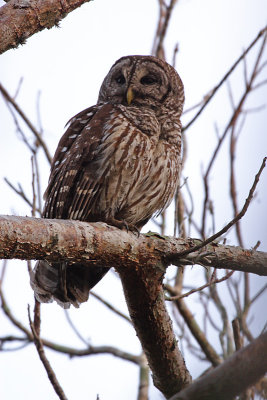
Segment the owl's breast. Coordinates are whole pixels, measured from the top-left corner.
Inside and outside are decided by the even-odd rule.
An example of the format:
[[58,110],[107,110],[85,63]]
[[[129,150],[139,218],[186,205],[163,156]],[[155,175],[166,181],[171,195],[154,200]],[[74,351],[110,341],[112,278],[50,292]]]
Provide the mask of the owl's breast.
[[180,156],[179,149],[174,146],[160,140],[155,147],[153,146],[147,156],[149,160],[145,167],[140,166],[140,173],[135,181],[128,194],[127,199],[127,206],[121,210],[121,217],[130,223],[141,226],[155,214],[162,212],[170,203],[175,193],[179,183],[180,161]]
[[[171,144],[164,140],[160,140],[160,127],[158,123],[149,128],[150,135],[138,128],[124,113],[116,113],[106,122],[98,151],[101,155],[96,162],[95,168],[101,175],[101,192],[92,212],[98,215],[103,215],[106,220],[111,216],[135,225],[140,226],[155,213],[164,209],[170,202],[178,185],[180,157],[179,145]],[[154,119],[149,117],[149,122]]]

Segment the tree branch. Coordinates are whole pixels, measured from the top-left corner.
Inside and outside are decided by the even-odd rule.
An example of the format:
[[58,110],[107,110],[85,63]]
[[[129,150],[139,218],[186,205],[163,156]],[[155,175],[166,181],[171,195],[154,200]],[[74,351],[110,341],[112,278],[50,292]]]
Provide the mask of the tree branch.
[[172,329],[172,325],[165,306],[162,281],[166,267],[171,263],[197,263],[203,265],[212,265],[216,268],[226,268],[253,272],[262,275],[267,275],[267,254],[253,250],[251,251],[231,246],[224,246],[213,243],[205,247],[205,253],[190,253],[185,260],[180,258],[180,253],[200,242],[192,239],[179,239],[163,237],[156,234],[142,235],[138,238],[132,233],[126,232],[100,222],[91,224],[78,221],[64,220],[55,220],[8,216],[0,216],[0,257],[7,258],[34,259],[46,259],[51,262],[61,259],[79,262],[88,263],[88,267],[107,266],[116,268],[120,274],[131,318],[142,345],[152,371],[155,386],[168,398],[181,390],[190,383],[191,378],[186,368]]
[[[258,172],[255,176],[255,178],[253,184],[250,189],[248,196],[240,212],[227,224],[219,231],[218,232],[202,242],[202,244],[195,246],[192,248],[185,251],[181,252],[180,256],[188,254],[192,251],[196,251],[220,237],[225,233],[241,219],[245,214],[246,213],[251,202],[262,172],[266,165],[267,157],[264,157],[260,168]],[[203,220],[203,227],[204,225],[204,218]]]
[[180,313],[187,325],[190,331],[199,345],[208,360],[215,366],[219,365],[222,361],[222,360],[208,340],[205,333],[201,329],[196,320],[193,314],[183,299],[175,300],[175,304]]
[[103,298],[93,291],[90,291],[90,295],[94,297],[103,304],[110,310],[131,324],[132,322],[130,318],[125,314],[120,311],[116,308],[109,302],[103,299]]
[[233,246],[220,245],[215,242],[205,246],[203,253],[195,252],[181,258],[180,254],[193,247],[201,244],[202,240],[165,237],[156,234],[142,235],[138,238],[133,233],[129,233],[103,223],[88,223],[70,220],[47,219],[12,216],[0,216],[0,258],[11,259],[44,259],[51,261],[65,260],[88,263],[88,267],[105,265],[127,270],[132,269],[141,265],[145,268],[152,265],[157,269],[164,263],[165,267],[171,264],[197,264],[222,269],[236,270],[253,273],[267,277],[267,253]]
[[[109,346],[94,346],[90,345],[83,349],[78,349],[71,347],[66,346],[41,338],[43,346],[44,346],[54,351],[74,357],[81,357],[99,354],[109,354],[127,361],[133,362],[134,364],[139,365],[141,364],[141,357],[121,350],[115,347]],[[32,333],[19,321],[16,318],[12,313],[10,308],[7,303],[3,293],[0,286],[1,306],[5,314],[12,324],[15,326],[26,335],[23,337],[12,336],[0,337],[1,351],[5,351],[7,350],[2,348],[5,342],[17,341],[24,342],[27,344],[33,342],[34,340]]]
[[177,342],[172,328],[172,324],[165,305],[162,281],[164,274],[164,269],[162,264],[147,263],[146,268],[142,262],[137,267],[128,269],[117,267],[119,273],[122,281],[125,296],[130,315],[136,331],[146,355],[152,374],[154,385],[168,398],[191,383],[191,377],[185,365],[184,360],[178,348]]
[[72,11],[90,0],[38,0],[33,1],[25,0],[10,0],[8,3],[0,8],[0,35],[1,39],[0,46],[0,54],[12,48],[16,48],[20,44],[24,44],[27,39],[34,34],[46,28],[49,29],[54,26],[58,26],[58,23]]
[[[7,102],[10,103],[23,120],[31,131],[35,137],[37,141],[41,146],[43,150],[50,165],[52,161],[52,157],[50,154],[47,146],[40,133],[22,110],[15,100],[8,92],[3,86],[0,82],[0,91]],[[0,18],[1,16],[1,8],[0,10]],[[32,148],[31,150],[33,154],[34,153]],[[0,33],[1,31],[1,24],[0,26]]]
[[149,384],[149,367],[144,353],[141,354],[141,359],[139,375],[139,383],[137,400],[149,400],[148,394]]
[[[267,360],[266,356],[267,346],[267,333],[265,333],[252,342],[251,344],[235,353],[222,364],[200,379],[196,380],[193,384],[171,398],[170,400],[228,400],[240,393],[246,388],[257,382],[264,374],[267,370]],[[248,361],[253,360],[253,362]]]
[[166,37],[167,30],[170,20],[172,13],[177,2],[177,0],[170,0],[170,4],[168,6],[164,1],[160,0],[159,1],[159,18],[155,36],[153,46],[151,53],[151,55],[155,55],[154,56],[165,60],[165,54],[163,46],[163,42],[165,37]]
[[222,78],[220,81],[211,92],[204,103],[192,119],[183,127],[183,131],[187,130],[195,121],[206,107],[213,97],[218,90],[222,85],[228,78],[235,69],[237,66],[244,58],[247,54],[254,46],[258,41],[267,31],[267,26],[265,26],[257,35],[253,41],[251,43],[239,57],[234,63],[224,76]]
[[38,332],[36,332],[34,324],[31,319],[30,312],[30,308],[28,304],[28,314],[29,322],[33,337],[33,340],[37,350],[38,354],[43,365],[47,373],[49,380],[60,400],[67,400],[67,398],[59,382],[53,369],[52,368],[50,363],[45,354],[42,342],[39,336]]

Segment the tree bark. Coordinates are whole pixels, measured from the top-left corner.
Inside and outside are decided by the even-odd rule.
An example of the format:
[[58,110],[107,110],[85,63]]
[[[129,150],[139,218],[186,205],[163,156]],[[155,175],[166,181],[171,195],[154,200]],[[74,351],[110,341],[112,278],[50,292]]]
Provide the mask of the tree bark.
[[197,380],[187,388],[174,396],[169,400],[232,400],[236,395],[241,393],[245,388],[249,387],[258,381],[264,374],[267,370],[267,333],[265,333],[252,342],[252,343],[235,353],[222,364],[200,379]]
[[[162,285],[162,280],[166,269],[169,264],[193,263],[256,273],[260,275],[267,275],[267,254],[262,252],[246,250],[238,247],[220,245],[216,243],[212,243],[196,253],[187,254],[183,260],[178,254],[191,248],[202,241],[194,239],[180,239],[164,237],[157,234],[140,235],[140,237],[100,222],[96,223],[88,223],[70,220],[55,220],[10,216],[0,216],[0,258],[43,259],[50,261],[66,260],[86,263],[90,266],[106,266],[116,268],[121,277],[128,307],[135,328],[151,368],[155,385],[168,398],[189,385],[191,378],[178,347],[172,327],[172,323],[166,310]],[[243,391],[250,380],[246,382],[241,379]],[[227,389],[230,383],[226,381],[225,385]],[[228,398],[215,396],[214,398]],[[240,384],[235,384],[238,389]]]
[[88,262],[88,266],[106,265],[121,268],[134,268],[141,265],[146,269],[146,265],[152,266],[176,264],[198,264],[223,269],[235,270],[253,273],[267,277],[267,253],[253,250],[243,249],[239,247],[219,245],[218,243],[212,243],[197,252],[189,254],[181,259],[178,254],[202,242],[197,239],[186,239],[167,237],[163,237],[157,234],[142,235],[138,238],[133,233],[129,233],[103,223],[88,223],[71,220],[55,220],[10,216],[0,216],[0,258],[13,259],[45,259],[49,261],[63,260]]
[[0,44],[0,54],[9,49],[18,47],[19,44],[24,44],[27,38],[40,31],[46,28],[48,29],[58,25],[59,21],[64,18],[67,14],[90,0],[10,0],[9,2],[0,8],[0,35],[1,39]]
[[117,268],[121,278],[127,304],[134,326],[147,358],[152,374],[154,385],[168,398],[191,383],[191,377],[185,365],[184,360],[178,348],[177,342],[172,327],[172,323],[166,309],[162,284],[165,268],[159,264],[156,267],[153,262],[144,269],[142,264],[134,268]]

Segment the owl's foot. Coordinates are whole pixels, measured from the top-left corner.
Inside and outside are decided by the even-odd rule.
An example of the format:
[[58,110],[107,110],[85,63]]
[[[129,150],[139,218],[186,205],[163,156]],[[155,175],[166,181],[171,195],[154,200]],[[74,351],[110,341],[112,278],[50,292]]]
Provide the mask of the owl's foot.
[[133,224],[128,223],[124,220],[119,220],[111,217],[105,222],[120,229],[126,230],[128,232],[130,231],[137,234],[138,238],[140,235],[140,230]]
[[131,224],[127,224],[126,221],[122,221],[125,223],[127,232],[130,231],[136,234],[137,234],[138,238],[140,235],[140,231],[135,225]]

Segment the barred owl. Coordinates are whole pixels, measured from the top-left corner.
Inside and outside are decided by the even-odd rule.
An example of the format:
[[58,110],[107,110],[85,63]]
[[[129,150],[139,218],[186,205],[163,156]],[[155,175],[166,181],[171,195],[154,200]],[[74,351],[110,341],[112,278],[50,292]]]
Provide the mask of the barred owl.
[[[127,56],[118,60],[112,67],[102,83],[97,104],[82,111],[69,121],[69,126],[60,141],[52,162],[51,173],[45,196],[44,218],[72,219],[90,222],[102,221],[122,229],[140,230],[152,216],[161,212],[169,205],[176,191],[179,181],[181,145],[181,124],[180,119],[184,101],[184,93],[182,81],[176,71],[166,62],[151,56]],[[88,268],[79,263],[58,262],[53,264],[44,260],[38,261],[31,277],[31,283],[37,299],[42,302],[49,302],[55,299],[62,307],[67,308],[72,304],[76,307],[88,299],[89,291],[104,275],[108,271],[108,267]]]

